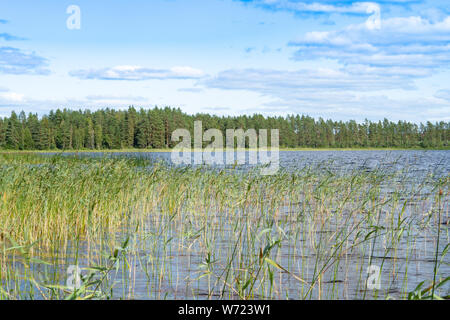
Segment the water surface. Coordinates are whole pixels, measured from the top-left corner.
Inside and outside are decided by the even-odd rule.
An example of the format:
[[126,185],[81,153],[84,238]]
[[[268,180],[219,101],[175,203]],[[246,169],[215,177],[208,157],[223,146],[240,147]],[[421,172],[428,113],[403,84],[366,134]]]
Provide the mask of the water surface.
[[[378,238],[359,247],[341,253],[339,262],[330,266],[317,286],[308,294],[308,288],[287,273],[275,270],[275,286],[269,288],[262,285],[253,298],[290,299],[310,298],[347,299],[399,298],[404,297],[405,290],[412,291],[421,281],[433,279],[437,233],[437,223],[432,214],[436,209],[432,193],[435,181],[448,177],[450,170],[450,151],[280,151],[280,169],[291,172],[310,168],[338,174],[379,171],[391,176],[383,186],[382,197],[398,197],[383,208],[377,222],[381,227]],[[148,220],[140,234],[133,237],[133,230],[126,230],[113,236],[121,239],[132,234],[132,244],[127,269],[118,270],[110,280],[116,281],[114,298],[153,299],[178,299],[237,298],[236,293],[226,288],[223,283],[216,283],[207,276],[202,276],[205,253],[204,244],[198,241],[202,223],[190,220],[192,212],[184,212],[180,221],[189,221],[190,226],[170,222],[160,223],[168,217],[156,216]],[[341,226],[339,220],[334,223],[319,224],[312,211],[305,213],[301,203],[286,203],[274,219],[275,223],[268,232],[281,237],[281,247],[274,258],[285,268],[311,283],[319,265],[326,262],[327,253],[331,252]],[[231,212],[226,208],[208,213],[209,232],[212,238],[212,252],[230,253],[239,239],[235,226],[241,221],[253,223],[243,212]],[[101,243],[91,243],[81,242],[76,257],[69,244],[68,251],[52,255],[53,265],[49,267],[35,266],[36,273],[42,267],[59,277],[59,282],[63,284],[67,278],[66,271],[68,266],[75,263],[84,268],[103,261],[99,254],[106,249]],[[102,153],[79,153],[84,157],[135,157],[170,162],[170,152]],[[440,209],[442,219],[439,251],[442,252],[449,242],[448,215],[448,193],[442,200]],[[367,289],[367,270],[370,265],[381,267],[381,290],[377,291]],[[449,257],[445,256],[439,270],[440,278],[450,276]],[[395,230],[392,219],[401,215],[407,228]],[[222,274],[225,261],[215,264],[214,274]],[[352,241],[357,241],[357,235],[349,230],[346,244],[351,245]],[[340,219],[344,219],[353,210],[350,206],[344,210]],[[253,166],[245,165],[232,170],[249,170]],[[449,295],[450,283],[440,288]],[[402,230],[402,234],[396,240],[393,236]],[[252,254],[243,247],[243,255]],[[364,222],[363,228],[371,228],[370,224]],[[349,226],[357,225],[358,221],[352,221]],[[317,243],[321,243],[322,248],[317,248]],[[162,225],[171,226],[163,230]],[[65,152],[65,156],[74,155]],[[105,239],[112,235],[105,235]]]

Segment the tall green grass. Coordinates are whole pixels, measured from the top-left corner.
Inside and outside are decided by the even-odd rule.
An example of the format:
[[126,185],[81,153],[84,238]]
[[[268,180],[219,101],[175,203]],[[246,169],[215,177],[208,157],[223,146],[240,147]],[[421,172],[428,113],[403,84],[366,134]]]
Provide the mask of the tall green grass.
[[[402,172],[387,173],[381,170],[339,173],[328,171],[325,166],[309,167],[289,172],[282,170],[274,176],[260,176],[257,170],[213,169],[202,167],[175,167],[142,159],[93,158],[70,156],[42,156],[30,154],[0,154],[0,297],[7,299],[122,298],[287,299],[404,298],[420,296],[410,293],[423,280],[431,281],[433,298],[448,295],[445,270],[449,270],[446,255],[449,240],[448,227],[439,224],[448,220],[449,176],[417,182]],[[66,266],[78,263],[83,269],[83,288],[75,291],[65,288]],[[380,290],[368,290],[366,269],[371,263],[381,267],[382,284]]]

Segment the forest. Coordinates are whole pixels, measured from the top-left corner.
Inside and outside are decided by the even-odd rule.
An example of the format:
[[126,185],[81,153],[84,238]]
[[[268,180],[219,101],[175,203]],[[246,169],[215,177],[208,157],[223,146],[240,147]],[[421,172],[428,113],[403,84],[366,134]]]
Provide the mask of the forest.
[[386,119],[376,122],[366,120],[361,123],[354,121],[339,121],[316,119],[306,115],[264,116],[259,114],[235,116],[221,116],[206,114],[191,115],[183,112],[178,108],[169,107],[148,109],[138,109],[130,107],[126,110],[116,110],[107,108],[94,111],[86,110],[71,110],[67,109],[52,111],[41,117],[34,113],[14,112],[8,117],[0,118],[0,150],[71,150],[96,149],[100,150],[113,149],[158,149],[171,148],[179,142],[171,142],[171,133],[178,128],[186,128],[192,132],[195,120],[202,120],[203,129],[216,128],[225,132],[226,129],[280,129],[280,147],[287,148],[428,148],[433,149],[448,148],[450,140],[450,122],[429,122],[417,124],[404,121],[393,122]]

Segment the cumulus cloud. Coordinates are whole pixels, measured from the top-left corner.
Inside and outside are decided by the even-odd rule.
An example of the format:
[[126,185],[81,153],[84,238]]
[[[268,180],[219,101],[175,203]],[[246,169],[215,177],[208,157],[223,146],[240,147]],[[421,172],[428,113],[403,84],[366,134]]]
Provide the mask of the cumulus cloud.
[[347,70],[343,68],[339,69],[324,68],[314,69],[304,69],[293,71],[269,69],[232,69],[220,72],[216,76],[207,78],[199,83],[211,88],[231,90],[245,90],[256,91],[262,94],[276,95],[280,92],[300,92],[325,90],[373,91],[387,89],[414,89],[414,82],[396,74],[394,69],[391,73],[383,72],[377,68],[368,68],[364,66],[355,66]]
[[415,89],[414,79],[424,75],[412,69],[408,72],[405,68],[398,75],[395,69],[387,71],[383,68],[369,67],[361,65],[356,65],[351,68],[330,69],[332,68],[304,69],[294,71],[267,69],[232,69],[221,72],[214,76],[198,82],[206,87],[225,90],[244,90],[257,93],[266,98],[266,102],[256,109],[240,110],[244,112],[259,112],[269,114],[303,113],[315,116],[324,116],[332,118],[343,118],[364,120],[364,118],[379,119],[386,117],[393,119],[404,119],[419,122],[425,119],[429,120],[449,118],[450,112],[450,101],[443,101],[435,97],[424,97],[420,99],[406,98],[393,98],[386,94],[392,89],[398,92]]
[[150,107],[154,105],[145,97],[129,95],[102,94],[96,95],[90,95],[83,97],[72,97],[52,99],[36,99],[21,93],[7,91],[5,92],[0,92],[0,117],[9,115],[12,110],[19,111],[23,110],[27,113],[30,112],[37,113],[41,115],[48,113],[49,110],[60,108],[62,107],[72,109],[88,109],[95,110],[106,107],[120,109],[124,109],[131,105],[138,107]]
[[[294,13],[296,15],[305,16],[329,16],[333,14],[354,15],[369,16],[365,24],[367,28],[374,30],[380,29],[381,25],[381,4],[388,5],[407,5],[410,3],[417,2],[417,0],[388,0],[368,1],[346,0],[337,1],[333,0],[249,0],[234,0],[272,11],[285,11]],[[323,24],[335,24],[329,20],[325,20]]]
[[186,66],[175,67],[168,69],[156,69],[137,66],[123,65],[125,66],[117,66],[108,68],[96,69],[87,69],[71,71],[69,75],[83,79],[115,80],[128,80],[135,81],[155,79],[163,80],[166,79],[198,79],[204,76],[203,71]]
[[[412,121],[417,123],[427,121],[450,121],[450,102],[438,101],[432,97],[426,97],[419,99],[397,99],[380,94],[366,95],[361,96],[354,94],[326,93],[317,93],[311,96],[299,96],[298,99],[292,100],[275,99],[271,102],[265,104],[263,109],[268,113],[278,114],[282,112],[286,114],[291,113],[304,113],[312,116],[336,119],[336,114],[341,119],[353,119],[362,121],[366,118],[371,119],[379,119],[388,118],[393,121],[402,120]],[[257,112],[255,108],[255,110],[248,111]]]
[[9,47],[0,47],[0,73],[11,74],[29,74],[44,75],[49,74],[49,70],[47,68],[48,60],[44,58],[37,55],[36,53],[32,52],[31,53],[25,52],[17,48]]
[[346,65],[357,64],[378,67],[412,68],[421,73],[426,73],[425,69],[436,68],[449,65],[450,59],[450,16],[440,21],[433,22],[418,16],[399,17],[383,20],[380,30],[370,30],[365,24],[351,25],[341,30],[331,31],[309,32],[295,41],[291,41],[290,45],[297,48],[294,58],[298,60],[304,60],[322,58],[335,60]]

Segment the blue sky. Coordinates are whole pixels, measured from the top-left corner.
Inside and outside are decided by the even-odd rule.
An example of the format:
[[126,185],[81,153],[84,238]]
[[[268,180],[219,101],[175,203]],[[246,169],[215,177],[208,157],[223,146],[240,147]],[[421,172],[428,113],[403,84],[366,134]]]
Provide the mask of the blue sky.
[[[405,0],[359,1],[302,0],[81,0],[64,1],[44,0],[2,0],[0,4],[0,116],[8,116],[12,110],[44,114],[54,108],[91,109],[106,107],[125,109],[130,105],[137,107],[170,106],[179,107],[187,113],[205,112],[226,115],[261,113],[267,115],[303,114],[338,120],[378,120],[386,117],[393,120],[426,121],[450,121],[450,1]],[[81,11],[80,29],[70,30],[65,23],[70,15],[66,11],[70,5],[77,5]]]

